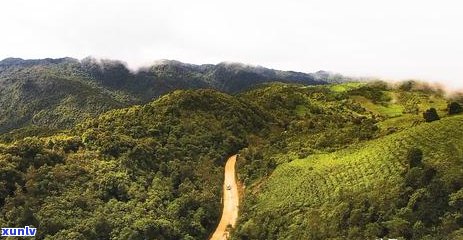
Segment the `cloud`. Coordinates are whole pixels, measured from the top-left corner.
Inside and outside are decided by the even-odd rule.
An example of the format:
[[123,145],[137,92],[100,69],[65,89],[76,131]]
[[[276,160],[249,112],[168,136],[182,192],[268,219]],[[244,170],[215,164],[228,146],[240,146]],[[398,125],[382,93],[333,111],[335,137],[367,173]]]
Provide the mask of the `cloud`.
[[281,69],[311,72],[323,69],[351,75],[373,75],[392,79],[415,78],[440,82],[453,87],[463,87],[463,69],[461,57],[463,53],[463,33],[459,30],[463,17],[459,12],[458,1],[372,1],[362,0],[344,1],[340,0],[284,1],[246,1],[242,0],[232,1],[201,0],[197,1],[163,0],[159,1],[137,0],[133,1],[49,0],[14,0],[0,2],[0,20],[3,28],[0,40],[0,58],[12,57],[33,58],[58,57],[68,56],[82,58],[90,55],[103,58],[120,59],[127,62],[132,68],[150,63],[158,59],[173,59],[194,63],[216,63],[224,61],[241,62]]

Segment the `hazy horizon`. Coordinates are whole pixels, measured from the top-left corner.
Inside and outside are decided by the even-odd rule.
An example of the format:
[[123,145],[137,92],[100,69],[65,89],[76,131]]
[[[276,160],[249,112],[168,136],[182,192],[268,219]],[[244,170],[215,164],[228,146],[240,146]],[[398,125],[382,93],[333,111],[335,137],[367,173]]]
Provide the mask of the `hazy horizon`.
[[47,0],[39,1],[20,0],[0,3],[0,20],[4,23],[0,45],[0,59],[15,57],[27,59],[70,57],[81,59],[88,56],[125,61],[131,69],[149,65],[160,59],[170,59],[193,64],[216,64],[220,62],[236,62],[282,70],[305,72],[328,71],[356,77],[376,77],[386,80],[396,80],[415,79],[425,81],[438,82],[450,89],[463,89],[463,45],[463,33],[458,30],[463,17],[459,12],[458,1],[427,2],[414,0],[405,2],[396,0],[385,2],[375,2],[363,0],[345,1],[336,0],[326,1],[244,1],[222,2],[209,0],[193,2],[185,1],[105,1],[76,0],[62,1]]

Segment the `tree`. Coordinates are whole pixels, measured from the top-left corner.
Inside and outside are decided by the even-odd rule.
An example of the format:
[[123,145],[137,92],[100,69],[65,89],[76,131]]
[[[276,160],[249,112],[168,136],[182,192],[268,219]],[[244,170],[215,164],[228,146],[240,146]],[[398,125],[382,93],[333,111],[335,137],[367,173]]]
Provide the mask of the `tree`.
[[449,205],[454,208],[460,211],[462,211],[463,209],[463,189],[460,189],[460,190],[456,192],[451,194],[449,200]]
[[412,234],[411,231],[410,223],[406,220],[403,219],[399,217],[394,217],[394,218],[388,221],[382,223],[386,226],[388,232],[387,236],[393,238],[401,237],[405,237],[406,239],[410,239]]
[[456,102],[453,102],[448,105],[448,111],[449,115],[459,114],[459,113],[463,112],[463,108],[460,104]]
[[435,108],[431,108],[427,110],[425,110],[427,111],[423,113],[423,116],[426,122],[432,122],[438,120],[440,120],[440,118],[438,114],[436,109]]

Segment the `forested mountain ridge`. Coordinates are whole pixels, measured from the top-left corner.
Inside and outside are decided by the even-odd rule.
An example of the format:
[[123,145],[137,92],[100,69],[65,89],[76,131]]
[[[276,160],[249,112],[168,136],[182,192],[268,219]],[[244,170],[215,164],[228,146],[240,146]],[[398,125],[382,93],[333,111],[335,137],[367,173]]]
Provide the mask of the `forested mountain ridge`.
[[281,71],[235,63],[228,63],[197,65],[166,60],[160,61],[151,66],[142,68],[136,71],[130,71],[121,61],[101,60],[90,58],[79,60],[71,58],[28,60],[16,58],[9,58],[0,61],[0,133],[24,127],[35,126],[44,130],[69,128],[86,118],[92,117],[111,109],[146,103],[163,94],[180,89],[190,89],[209,88],[230,93],[236,93],[259,84],[276,81],[309,85],[345,80],[343,76],[319,72],[311,74]]

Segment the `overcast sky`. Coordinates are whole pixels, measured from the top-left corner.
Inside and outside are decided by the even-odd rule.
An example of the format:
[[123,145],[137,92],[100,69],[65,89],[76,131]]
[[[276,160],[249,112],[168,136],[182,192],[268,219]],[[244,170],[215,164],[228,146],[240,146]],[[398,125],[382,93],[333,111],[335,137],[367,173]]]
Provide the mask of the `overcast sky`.
[[13,0],[0,2],[0,58],[13,57],[30,58],[61,57],[68,56],[81,59],[90,56],[123,60],[133,68],[151,63],[159,59],[174,59],[191,63],[216,63],[224,61],[240,62],[285,70],[312,72],[319,70],[327,70],[355,76],[376,76],[388,79],[404,79],[413,78],[441,82],[453,87],[463,88],[463,6],[459,1],[395,0],[374,1],[370,0],[304,0],[259,1],[231,0],[227,1],[215,0],[163,0],[159,1],[147,0]]

